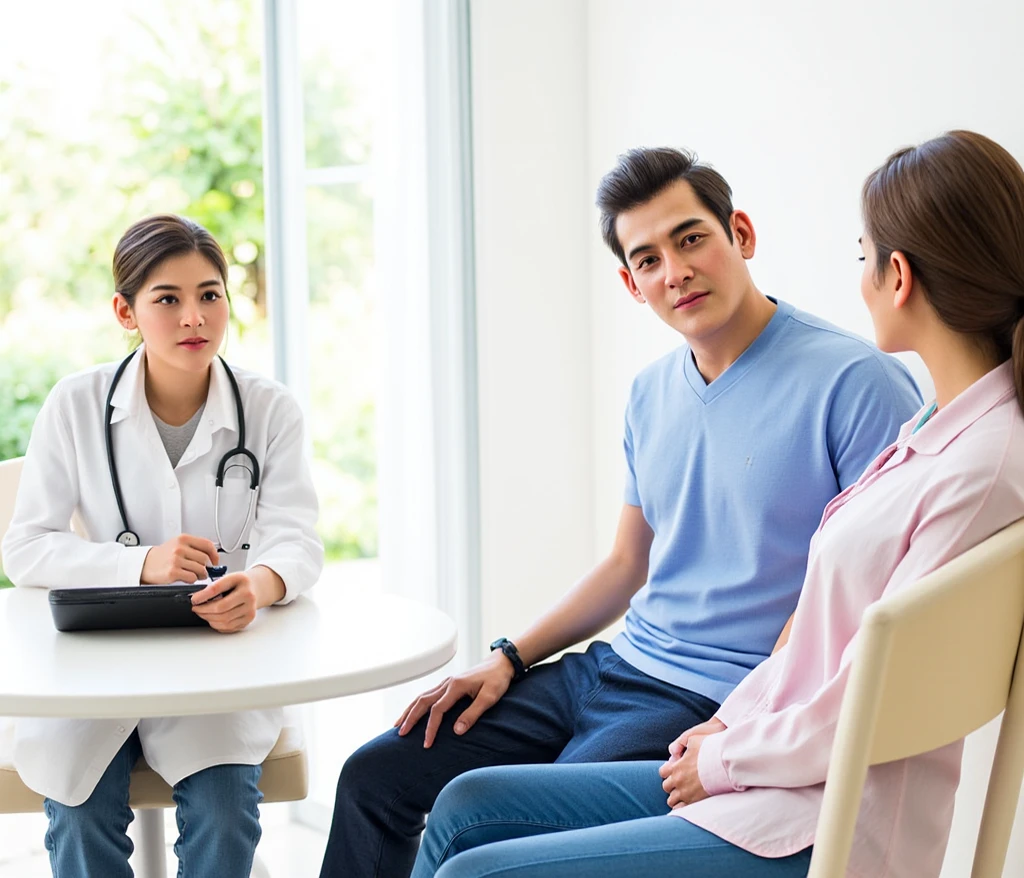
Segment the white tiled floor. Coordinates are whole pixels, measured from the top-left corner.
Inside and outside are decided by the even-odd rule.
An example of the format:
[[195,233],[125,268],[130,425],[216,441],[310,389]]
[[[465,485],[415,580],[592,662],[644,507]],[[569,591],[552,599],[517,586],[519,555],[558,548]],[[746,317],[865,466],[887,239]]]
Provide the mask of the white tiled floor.
[[[257,852],[273,878],[314,878],[318,876],[326,839],[325,835],[289,821],[288,805],[269,805],[261,807],[261,823],[263,827],[263,836]],[[42,814],[0,815],[0,878],[50,878],[49,862],[43,844],[46,821]],[[170,847],[175,836],[172,811],[166,813],[165,832],[168,844],[168,876],[176,875],[177,864]]]

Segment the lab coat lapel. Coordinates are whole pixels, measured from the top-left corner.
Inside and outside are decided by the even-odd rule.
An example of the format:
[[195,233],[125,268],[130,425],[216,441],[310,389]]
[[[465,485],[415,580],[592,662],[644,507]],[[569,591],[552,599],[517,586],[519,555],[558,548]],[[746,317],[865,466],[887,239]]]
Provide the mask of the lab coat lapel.
[[213,434],[220,429],[233,430],[237,436],[238,429],[234,395],[224,364],[217,358],[212,362],[210,383],[205,410],[201,419],[186,451],[186,456],[191,452],[190,460],[197,459],[209,453],[213,443]]
[[148,409],[145,394],[144,377],[145,373],[143,366],[145,354],[144,345],[140,345],[122,374],[114,391],[111,401],[113,411],[111,417],[111,425],[115,424],[127,418],[142,405]]
[[[126,466],[129,459],[138,459],[139,455],[130,447],[133,442],[143,442],[151,452],[165,452],[154,422],[145,391],[144,344],[140,346],[126,367],[115,389],[111,402],[113,409],[111,417],[112,433],[115,444],[115,456],[120,474],[122,466]],[[133,438],[117,441],[123,429],[114,427],[122,421],[128,421]],[[121,475],[123,491],[126,475]],[[157,454],[152,459],[159,460],[161,455]]]

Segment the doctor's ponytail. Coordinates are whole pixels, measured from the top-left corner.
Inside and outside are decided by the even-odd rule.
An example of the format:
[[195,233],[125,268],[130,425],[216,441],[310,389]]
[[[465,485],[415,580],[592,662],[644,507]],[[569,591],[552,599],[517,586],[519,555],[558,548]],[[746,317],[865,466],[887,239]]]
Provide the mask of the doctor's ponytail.
[[903,252],[937,315],[952,330],[970,336],[1002,362],[1012,360],[1018,404],[1024,410],[1024,170],[1009,152],[987,137],[970,131],[957,130],[894,153],[864,181],[862,204],[865,228],[877,250],[876,272],[883,275],[893,251]]

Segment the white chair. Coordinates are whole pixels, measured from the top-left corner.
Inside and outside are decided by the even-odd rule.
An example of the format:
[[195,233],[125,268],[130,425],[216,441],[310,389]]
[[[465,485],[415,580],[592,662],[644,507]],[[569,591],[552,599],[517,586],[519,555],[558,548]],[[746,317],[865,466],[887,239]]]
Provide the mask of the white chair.
[[836,878],[846,873],[867,767],[927,752],[963,738],[1005,711],[993,762],[973,863],[972,878],[1001,878],[1024,770],[1024,519],[1008,527],[898,594],[884,598],[865,611],[858,645],[841,709],[808,878]]
[[[131,774],[130,806],[139,813],[140,842],[135,856],[143,860],[136,873],[149,878],[162,878],[166,874],[163,835],[162,809],[174,807],[170,786],[141,759]],[[308,794],[308,772],[307,757],[300,727],[287,725],[283,730],[274,748],[263,763],[259,787],[264,795],[264,804],[303,800]],[[0,751],[0,814],[42,811],[43,797],[26,787],[12,765],[4,764],[4,754]],[[6,531],[12,518],[23,458],[0,461],[0,540]],[[253,875],[265,875],[266,871],[258,860],[253,868]]]

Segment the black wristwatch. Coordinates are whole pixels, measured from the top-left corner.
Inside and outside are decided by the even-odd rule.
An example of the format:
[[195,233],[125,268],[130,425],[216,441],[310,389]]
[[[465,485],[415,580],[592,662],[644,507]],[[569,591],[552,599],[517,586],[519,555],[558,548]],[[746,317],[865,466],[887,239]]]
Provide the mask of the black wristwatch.
[[526,674],[528,670],[521,658],[516,646],[507,638],[503,637],[494,641],[490,646],[490,650],[500,649],[509,660],[513,666],[514,670],[513,683],[521,680]]

